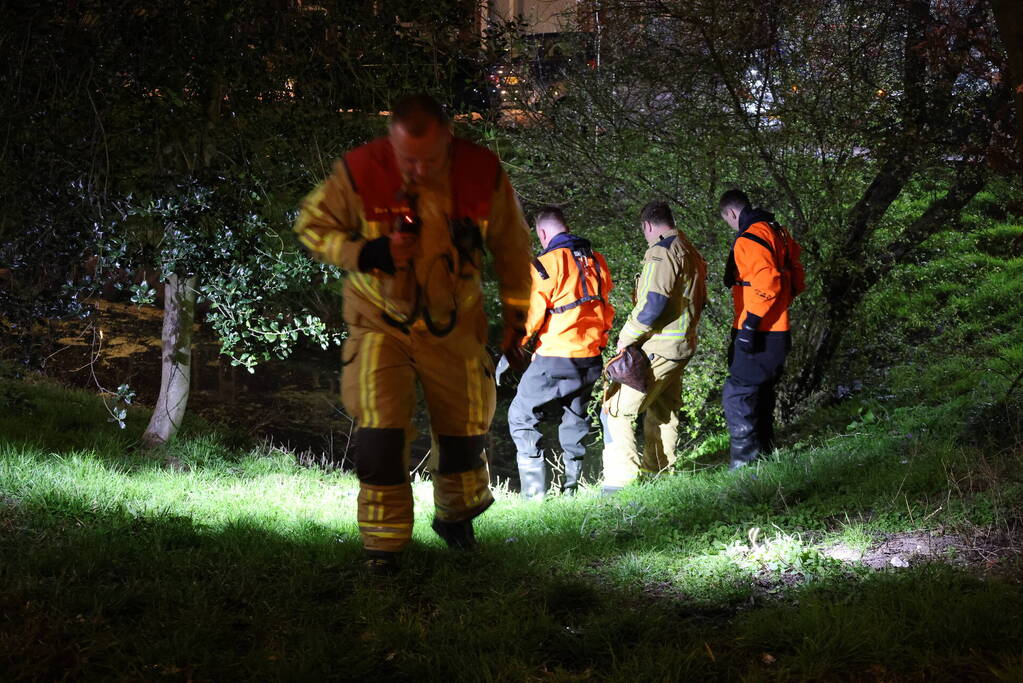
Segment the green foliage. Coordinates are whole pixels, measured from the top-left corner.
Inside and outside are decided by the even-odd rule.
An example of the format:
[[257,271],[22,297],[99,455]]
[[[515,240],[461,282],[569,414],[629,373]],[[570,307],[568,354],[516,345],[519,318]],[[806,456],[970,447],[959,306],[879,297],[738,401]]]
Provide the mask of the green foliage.
[[[995,30],[982,2],[912,13],[904,7],[855,2],[789,3],[735,7],[723,13],[701,4],[670,2],[653,9],[624,2],[601,3],[596,66],[540,86],[527,108],[533,122],[516,140],[512,177],[528,205],[553,202],[564,205],[576,224],[593,233],[598,246],[614,243],[636,253],[643,247],[634,227],[639,206],[656,197],[673,203],[678,223],[711,262],[710,282],[720,300],[728,295],[717,287],[731,236],[715,211],[718,197],[727,187],[742,186],[756,203],[773,211],[803,245],[808,289],[794,305],[795,345],[789,364],[794,380],[782,410],[822,388],[844,333],[855,328],[861,298],[892,268],[928,252],[924,240],[953,226],[961,210],[988,179],[982,163],[948,163],[965,148],[999,159],[1012,142],[990,144],[1011,127],[999,102],[1003,87],[989,80],[1003,57],[983,41]],[[705,339],[704,348],[721,357],[724,335]],[[613,261],[612,271],[630,276],[628,255]],[[726,330],[730,315],[723,309],[709,322]],[[967,60],[949,59],[952,44],[971,55]],[[717,380],[698,372],[692,379],[712,384]],[[914,49],[903,49],[905,40],[916,40]],[[926,210],[930,221],[917,222]]]
[[1004,392],[1023,366],[1023,336],[1017,323],[1022,309],[1017,293],[1023,285],[1023,251],[1012,246],[1023,239],[1023,227],[1014,223],[993,223],[978,213],[970,212],[962,230],[924,244],[925,254],[919,261],[894,270],[865,301],[863,315],[857,328],[850,334],[848,355],[839,372],[849,376],[868,376],[871,383],[885,382],[899,397],[932,403],[951,401],[979,385],[1002,386]]
[[127,412],[135,397],[135,393],[128,384],[120,384],[113,396],[113,406],[106,405],[110,416],[107,421],[116,423],[123,430],[126,426]]
[[[207,319],[221,335],[225,354],[249,369],[266,358],[287,356],[300,336],[323,345],[338,341],[339,302],[328,287],[338,271],[308,263],[289,231],[300,196],[326,174],[339,152],[380,132],[383,122],[379,115],[398,94],[423,87],[422,74],[429,73],[432,90],[456,111],[487,111],[480,47],[466,38],[473,8],[460,0],[437,2],[348,3],[327,1],[308,8],[293,2],[274,9],[217,0],[197,3],[151,0],[134,4],[130,10],[94,2],[26,7],[7,4],[0,12],[0,80],[7,93],[0,110],[7,125],[0,150],[4,194],[0,207],[0,277],[10,274],[17,286],[0,288],[5,322],[68,311],[83,312],[81,300],[112,277],[137,305],[153,301],[157,283],[170,274],[197,275],[200,293],[213,307]],[[84,259],[96,255],[99,282],[81,274]]]
[[[220,336],[222,352],[251,372],[256,364],[271,358],[286,358],[301,338],[310,338],[324,348],[340,341],[340,332],[308,309],[308,291],[339,279],[338,269],[313,262],[289,235],[294,212],[279,205],[280,198],[244,186],[245,175],[234,184],[192,185],[157,199],[130,195],[114,204],[117,212],[105,225],[97,240],[99,277],[118,277],[127,266],[153,263],[159,268],[161,281],[174,273],[197,275],[199,302],[210,305],[205,319]],[[153,304],[156,292],[144,281],[130,287],[136,304]]]
[[754,527],[748,531],[748,543],[734,541],[723,548],[722,552],[739,568],[747,571],[792,572],[805,578],[832,573],[841,568],[841,561],[823,555],[817,550],[804,544],[798,535],[776,534],[772,539],[760,538],[761,529]]

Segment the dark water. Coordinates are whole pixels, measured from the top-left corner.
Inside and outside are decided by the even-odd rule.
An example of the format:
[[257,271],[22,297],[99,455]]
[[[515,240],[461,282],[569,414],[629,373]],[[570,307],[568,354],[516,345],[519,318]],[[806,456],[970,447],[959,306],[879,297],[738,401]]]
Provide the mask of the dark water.
[[[316,346],[301,347],[288,360],[267,362],[252,373],[230,364],[209,329],[199,322],[194,333],[191,386],[188,411],[243,435],[266,440],[293,451],[301,463],[331,468],[351,469],[354,454],[350,444],[355,425],[340,403],[340,354],[338,349],[323,350]],[[99,387],[112,391],[126,383],[136,392],[135,404],[151,406],[157,397],[160,379],[160,356],[161,310],[100,301],[93,316],[81,321],[49,323],[46,329],[40,328],[30,341],[20,340],[20,348],[5,348],[4,356],[28,358],[48,375],[70,385],[98,392]],[[507,409],[514,392],[499,386],[497,411],[488,441],[492,477],[518,488],[514,449],[507,431]],[[420,398],[415,423],[419,435],[413,445],[413,466],[419,466],[430,449],[429,422]],[[543,428],[548,442],[556,443],[556,425],[549,419]]]

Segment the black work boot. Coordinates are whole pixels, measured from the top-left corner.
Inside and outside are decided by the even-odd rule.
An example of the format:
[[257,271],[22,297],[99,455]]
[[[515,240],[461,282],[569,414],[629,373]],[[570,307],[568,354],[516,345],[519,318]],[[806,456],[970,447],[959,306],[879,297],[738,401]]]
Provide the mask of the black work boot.
[[459,522],[447,522],[435,517],[431,526],[434,531],[445,541],[449,548],[460,550],[473,550],[476,546],[472,520],[466,520]]
[[367,558],[364,564],[365,570],[372,576],[391,576],[398,572],[399,568],[397,558],[398,554],[393,552],[371,550],[367,550]]

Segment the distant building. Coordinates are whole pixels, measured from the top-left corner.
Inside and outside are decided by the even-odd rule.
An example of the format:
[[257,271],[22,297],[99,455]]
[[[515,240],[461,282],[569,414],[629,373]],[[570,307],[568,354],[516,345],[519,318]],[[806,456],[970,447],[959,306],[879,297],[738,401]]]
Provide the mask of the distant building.
[[520,18],[526,21],[529,33],[548,33],[566,30],[578,30],[579,26],[586,23],[582,16],[592,9],[592,0],[487,0],[488,18],[491,22],[505,21]]

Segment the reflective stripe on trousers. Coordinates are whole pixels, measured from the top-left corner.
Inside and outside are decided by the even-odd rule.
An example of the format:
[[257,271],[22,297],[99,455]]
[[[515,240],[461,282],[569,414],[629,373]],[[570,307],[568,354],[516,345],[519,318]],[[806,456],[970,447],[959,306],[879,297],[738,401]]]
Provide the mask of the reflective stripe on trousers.
[[437,516],[446,521],[461,521],[476,516],[492,503],[483,439],[493,417],[495,398],[492,361],[474,334],[460,334],[460,329],[440,340],[425,333],[405,333],[377,330],[352,323],[343,351],[342,399],[347,411],[357,419],[359,427],[355,435],[356,469],[361,484],[358,518],[365,548],[373,550],[398,551],[410,542],[413,519],[413,503],[409,478],[409,450],[416,433],[412,426],[417,382],[422,386],[435,436],[430,468],[433,476]]

